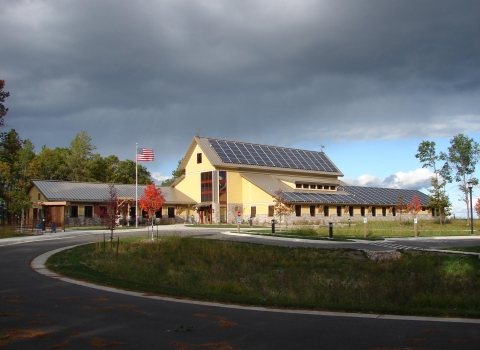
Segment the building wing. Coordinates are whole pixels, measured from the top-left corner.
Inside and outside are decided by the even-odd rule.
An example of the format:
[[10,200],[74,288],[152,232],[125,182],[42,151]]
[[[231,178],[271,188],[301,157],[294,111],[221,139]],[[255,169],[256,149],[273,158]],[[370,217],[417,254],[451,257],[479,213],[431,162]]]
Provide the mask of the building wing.
[[[106,200],[110,197],[109,192],[109,184],[103,183],[74,182],[47,180],[33,180],[32,182],[45,197],[49,201],[63,201],[86,202],[102,202]],[[196,203],[195,201],[183,193],[171,187],[160,187],[165,200],[165,204],[185,204],[192,205]],[[124,198],[135,199],[136,195],[135,185],[127,184],[114,184],[117,191],[118,198]],[[138,185],[138,198],[142,196],[146,185]]]

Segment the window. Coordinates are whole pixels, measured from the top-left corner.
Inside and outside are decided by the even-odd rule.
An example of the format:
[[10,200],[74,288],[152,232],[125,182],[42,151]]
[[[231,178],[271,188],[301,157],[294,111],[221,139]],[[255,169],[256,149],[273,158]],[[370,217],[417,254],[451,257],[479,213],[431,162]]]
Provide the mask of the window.
[[162,218],[162,208],[159,209],[161,210],[156,211],[155,214],[155,218]]
[[197,153],[197,164],[201,164],[202,162],[202,153]]
[[295,205],[295,212],[297,217],[300,217],[301,215],[301,205]]
[[268,215],[269,217],[273,217],[274,215],[274,206],[268,206]]
[[75,218],[79,217],[78,216],[78,206],[74,205],[70,206],[70,217]]
[[296,184],[296,187],[297,189],[302,188],[302,184]]
[[372,216],[376,216],[376,207],[372,207]]
[[386,216],[387,208],[386,207],[382,207],[382,216]]
[[365,215],[365,207],[361,207],[360,209],[361,213],[361,216],[364,217]]
[[310,206],[310,216],[314,217],[315,215],[315,206]]
[[307,184],[303,184],[303,188],[309,188],[309,185]]
[[323,185],[317,185],[317,189],[321,189],[319,190],[323,189]]
[[84,214],[85,218],[92,218],[93,216],[93,206],[84,206]]
[[328,217],[329,215],[329,206],[324,206],[324,216]]
[[168,207],[168,218],[175,218],[175,208],[173,207]]
[[212,177],[212,173],[211,171],[209,172],[202,172],[201,175],[201,202],[209,202],[213,201],[213,193],[212,189],[213,189]]
[[342,216],[342,206],[337,206],[337,216],[340,216],[338,217]]
[[37,198],[37,200],[41,200],[41,195],[42,194],[38,193]]
[[353,206],[349,206],[349,216],[353,217],[354,215],[354,208]]
[[255,218],[256,216],[256,206],[252,206],[251,209],[250,217]]
[[316,189],[316,185],[310,185],[311,190],[312,189]]
[[392,215],[395,216],[396,216],[396,209],[394,206],[392,209]]
[[330,190],[335,190],[336,189],[335,186],[330,186]]
[[219,203],[222,204],[227,204],[227,172],[225,171],[220,171],[218,172],[219,176],[218,184],[219,190]]

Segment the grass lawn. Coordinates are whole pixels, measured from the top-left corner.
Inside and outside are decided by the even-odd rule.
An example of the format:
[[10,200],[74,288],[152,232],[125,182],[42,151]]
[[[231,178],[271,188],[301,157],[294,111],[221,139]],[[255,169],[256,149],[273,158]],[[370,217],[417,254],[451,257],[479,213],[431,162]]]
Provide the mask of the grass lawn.
[[[381,239],[387,237],[415,237],[414,223],[410,220],[403,219],[392,221],[368,221],[366,225],[366,233],[367,239]],[[417,226],[417,231],[419,236],[427,237],[432,236],[461,236],[470,235],[470,227],[465,220],[450,220],[446,225],[440,225],[437,221],[431,220],[419,220]],[[300,225],[289,225],[285,230],[285,226],[276,224],[276,235],[282,235],[291,237],[311,239],[320,239],[329,237],[329,226]],[[365,228],[363,222],[353,222],[349,225],[347,220],[338,224],[334,224],[333,229],[333,237],[337,239],[347,239],[351,238],[358,239],[363,239]],[[474,220],[474,234],[480,234],[480,220]],[[252,233],[270,235],[271,229],[254,230]]]
[[118,247],[118,257],[116,243],[111,251],[108,242],[104,253],[103,243],[99,242],[67,250],[54,255],[47,261],[47,266],[51,269],[65,275],[98,283],[152,293],[204,300],[276,307],[399,314],[469,317],[480,318],[480,261],[477,257],[410,251],[401,252],[401,259],[375,261],[369,260],[363,251],[337,249],[291,248],[173,236],[151,241],[134,238],[123,239]]
[[0,226],[0,239],[5,238],[20,237],[31,236],[35,234],[35,231],[31,231],[30,229],[25,229],[25,231],[23,234],[11,226]]

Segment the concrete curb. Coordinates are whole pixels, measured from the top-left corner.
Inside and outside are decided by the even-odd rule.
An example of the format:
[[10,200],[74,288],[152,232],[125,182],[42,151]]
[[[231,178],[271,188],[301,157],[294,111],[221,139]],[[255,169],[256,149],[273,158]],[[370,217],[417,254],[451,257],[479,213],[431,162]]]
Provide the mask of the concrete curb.
[[30,265],[32,269],[45,276],[69,283],[75,284],[80,286],[129,296],[145,298],[153,300],[214,307],[261,312],[268,312],[290,314],[310,315],[315,316],[344,317],[390,320],[433,322],[460,323],[480,324],[480,319],[448,318],[413,316],[407,316],[357,313],[335,312],[299,310],[276,309],[272,308],[249,306],[243,306],[210,302],[198,301],[151,295],[147,293],[130,291],[99,285],[62,276],[46,268],[45,264],[49,257],[58,252],[85,244],[80,244],[57,249],[44,253],[32,260]]

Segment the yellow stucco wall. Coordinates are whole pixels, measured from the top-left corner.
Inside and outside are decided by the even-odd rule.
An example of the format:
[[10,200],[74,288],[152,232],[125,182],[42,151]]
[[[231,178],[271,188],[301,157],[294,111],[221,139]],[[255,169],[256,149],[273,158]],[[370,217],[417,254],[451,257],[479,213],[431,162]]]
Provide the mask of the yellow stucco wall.
[[270,203],[274,202],[272,196],[259,188],[246,179],[242,178],[242,193],[243,203],[253,205],[253,204]]
[[200,183],[201,175],[200,171],[196,173],[186,173],[185,178],[179,183],[174,187],[184,193],[185,193],[196,202],[200,202],[201,200]]
[[227,198],[229,203],[242,203],[242,186],[243,182],[242,181],[243,179],[239,173],[235,172],[227,172]]

